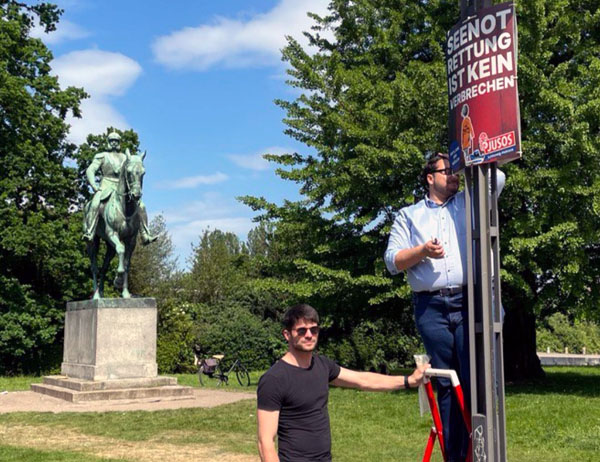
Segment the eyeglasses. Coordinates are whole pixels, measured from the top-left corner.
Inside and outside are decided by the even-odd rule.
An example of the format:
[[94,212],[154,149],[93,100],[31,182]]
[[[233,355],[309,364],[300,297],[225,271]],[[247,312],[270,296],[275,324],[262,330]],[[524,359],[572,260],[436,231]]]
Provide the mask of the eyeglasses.
[[430,173],[441,173],[447,176],[452,175],[454,174],[451,167],[446,167],[448,168],[434,170]]
[[295,329],[292,329],[296,331],[298,335],[302,337],[306,335],[307,331],[311,330],[310,331],[312,335],[318,335],[320,328],[319,326],[313,326],[309,328],[303,327]]

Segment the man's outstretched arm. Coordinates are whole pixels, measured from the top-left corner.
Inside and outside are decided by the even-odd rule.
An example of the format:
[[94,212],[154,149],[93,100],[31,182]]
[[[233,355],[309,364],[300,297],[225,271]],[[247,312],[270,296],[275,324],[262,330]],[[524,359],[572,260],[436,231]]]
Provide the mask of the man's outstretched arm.
[[[362,372],[341,368],[340,373],[336,379],[331,382],[332,385],[337,386],[351,388],[356,388],[367,391],[390,391],[407,388],[404,376],[392,376],[369,372]],[[432,367],[428,364],[418,367],[408,378],[408,387],[411,388],[419,386],[423,382],[425,369]]]
[[275,446],[275,437],[277,433],[279,417],[279,411],[270,411],[259,409],[257,410],[258,434],[258,446],[259,454],[261,458],[261,462],[279,462],[279,458]]

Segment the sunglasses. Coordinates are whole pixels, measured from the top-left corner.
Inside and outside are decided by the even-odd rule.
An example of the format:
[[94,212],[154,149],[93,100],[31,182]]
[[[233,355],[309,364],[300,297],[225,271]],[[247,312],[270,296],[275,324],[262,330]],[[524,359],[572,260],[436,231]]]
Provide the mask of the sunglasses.
[[448,176],[453,175],[453,173],[452,168],[448,167],[449,168],[446,168],[434,170],[430,173],[441,173],[444,175]]
[[314,335],[318,335],[320,328],[319,326],[314,326],[309,328],[303,327],[292,330],[295,330],[299,336],[305,336],[308,330],[309,331],[310,329],[311,334]]

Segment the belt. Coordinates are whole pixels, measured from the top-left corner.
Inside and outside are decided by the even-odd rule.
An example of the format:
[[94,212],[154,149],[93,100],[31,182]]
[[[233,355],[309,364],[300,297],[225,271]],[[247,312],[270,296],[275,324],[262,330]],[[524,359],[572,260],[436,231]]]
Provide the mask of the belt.
[[425,291],[417,292],[418,295],[442,296],[447,296],[454,295],[460,293],[462,293],[465,288],[465,286],[459,286],[461,287],[457,287],[443,288],[438,290],[430,291]]

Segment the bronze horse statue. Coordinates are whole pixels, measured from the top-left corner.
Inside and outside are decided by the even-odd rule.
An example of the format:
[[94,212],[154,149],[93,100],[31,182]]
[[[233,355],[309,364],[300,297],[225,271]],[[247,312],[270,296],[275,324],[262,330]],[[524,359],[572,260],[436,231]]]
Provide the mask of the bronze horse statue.
[[[128,276],[131,257],[136,246],[137,236],[140,229],[140,205],[145,168],[143,163],[146,153],[139,155],[132,155],[127,151],[125,160],[120,170],[116,189],[100,207],[97,225],[93,237],[87,244],[87,250],[91,263],[91,269],[93,277],[93,299],[102,298],[104,293],[104,285],[106,273],[115,254],[118,256],[118,266],[114,284],[116,288],[122,290],[122,298],[131,298],[128,288]],[[97,258],[100,245],[100,238],[106,242],[107,248],[102,267],[98,269]],[[86,216],[89,212],[91,201],[85,207]]]

